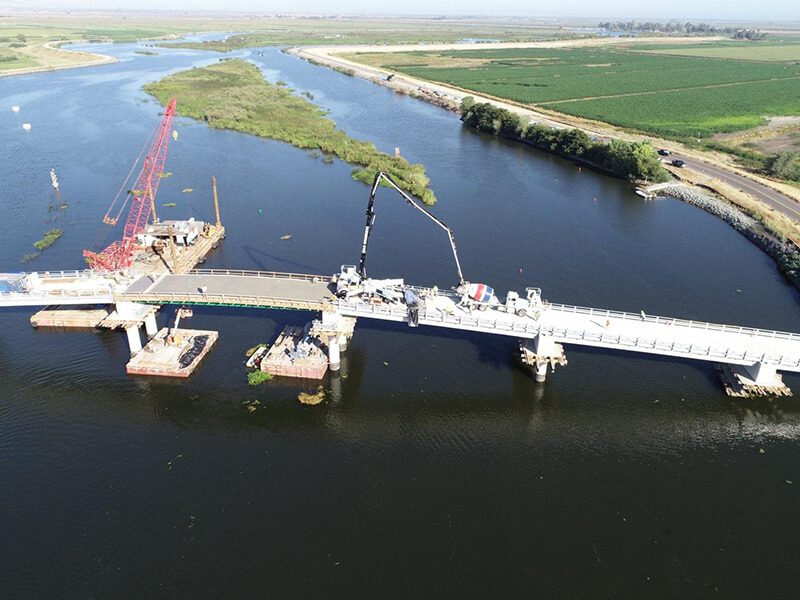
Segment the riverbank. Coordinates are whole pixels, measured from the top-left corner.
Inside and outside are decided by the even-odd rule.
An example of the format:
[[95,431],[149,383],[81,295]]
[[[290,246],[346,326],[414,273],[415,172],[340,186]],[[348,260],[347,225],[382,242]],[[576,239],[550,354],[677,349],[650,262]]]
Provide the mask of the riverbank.
[[[601,38],[517,44],[441,44],[382,46],[334,46],[289,48],[287,52],[310,62],[345,72],[391,89],[397,92],[419,98],[456,112],[464,97],[473,96],[477,102],[487,102],[514,113],[529,121],[555,128],[574,128],[583,130],[591,137],[604,140],[617,139],[629,142],[649,142],[655,147],[666,148],[688,160],[687,170],[691,170],[693,163],[704,163],[725,171],[727,175],[741,180],[741,188],[757,185],[771,192],[778,192],[791,201],[794,211],[787,211],[796,221],[800,206],[800,188],[746,171],[735,164],[731,156],[723,153],[698,150],[673,141],[628,131],[609,124],[556,112],[489,95],[417,78],[353,60],[349,56],[356,54],[426,51],[512,48],[579,48],[624,43],[664,43],[664,38],[613,39]],[[688,40],[681,38],[669,38],[670,43],[680,43]],[[753,202],[762,202],[754,197]]]
[[[525,107],[517,103],[403,75],[349,60],[338,55],[344,48],[325,47],[321,48],[292,48],[286,51],[310,62],[365,79],[399,93],[421,99],[458,114],[464,98],[472,97],[478,102],[487,103],[517,115],[525,122],[555,129],[577,129],[596,139],[607,141],[614,139],[632,143],[648,142],[658,147],[665,147],[697,162],[704,162],[725,171],[731,181],[726,182],[706,175],[689,167],[668,169],[678,178],[714,191],[723,199],[757,221],[764,232],[738,230],[773,257],[783,272],[796,286],[800,287],[797,274],[800,270],[795,264],[800,261],[800,222],[788,215],[798,214],[793,201],[800,201],[800,190],[742,171],[716,154],[701,153],[676,143],[622,131],[612,126],[558,114],[556,119],[552,115]],[[756,183],[786,195],[786,210],[781,214],[780,205],[774,207],[745,192]],[[345,51],[381,52],[408,51],[416,47],[390,47],[371,46],[349,48]],[[561,41],[560,46],[583,45],[602,42],[598,40]],[[547,43],[514,45],[522,47],[551,47],[555,42]],[[437,50],[439,46],[431,47],[426,46],[425,50]],[[442,45],[441,49],[454,49],[450,46]],[[497,44],[501,47],[511,47],[504,44]]]
[[0,77],[5,77],[68,69],[78,68],[116,63],[119,59],[108,55],[63,49],[59,46],[84,42],[87,40],[70,40],[68,41],[51,41],[43,44],[22,49],[20,52],[33,59],[46,61],[47,64],[0,71]]
[[794,286],[800,289],[800,248],[794,242],[782,240],[766,228],[763,223],[756,218],[747,214],[742,208],[711,194],[710,190],[680,183],[659,189],[658,195],[672,197],[697,207],[723,220],[770,256],[776,262],[779,269]]

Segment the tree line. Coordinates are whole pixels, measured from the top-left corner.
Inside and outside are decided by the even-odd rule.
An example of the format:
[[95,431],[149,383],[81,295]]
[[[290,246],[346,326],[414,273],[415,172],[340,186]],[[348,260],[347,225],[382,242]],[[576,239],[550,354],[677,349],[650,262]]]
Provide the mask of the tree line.
[[686,34],[690,35],[695,34],[721,34],[728,35],[736,39],[761,40],[765,38],[766,34],[757,29],[730,27],[719,28],[703,23],[694,24],[690,22],[683,23],[679,22],[670,22],[666,23],[629,21],[627,22],[600,22],[597,27],[610,31],[633,32],[663,33]]
[[476,103],[472,96],[463,99],[461,103],[461,119],[465,125],[493,135],[523,142],[545,151],[565,157],[579,160],[621,177],[631,180],[643,180],[653,182],[667,181],[670,175],[663,167],[655,150],[648,142],[628,142],[621,140],[613,140],[608,143],[595,141],[580,129],[557,129],[534,123],[528,124],[518,115],[507,110],[488,103]]

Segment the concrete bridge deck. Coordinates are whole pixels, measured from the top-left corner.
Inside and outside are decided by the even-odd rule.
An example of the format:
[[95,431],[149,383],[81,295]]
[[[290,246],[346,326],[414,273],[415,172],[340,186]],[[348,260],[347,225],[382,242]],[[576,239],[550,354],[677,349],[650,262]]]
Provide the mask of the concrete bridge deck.
[[[528,339],[679,357],[775,370],[800,372],[800,335],[790,333],[559,304],[546,303],[539,318],[522,317],[493,308],[485,311],[467,309],[458,305],[459,298],[451,292],[438,291],[434,300],[431,290],[416,288],[423,300],[419,307],[418,325],[441,327]],[[188,304],[319,311],[357,318],[366,318],[403,322],[409,318],[409,308],[403,304],[386,304],[359,297],[343,300],[336,299],[330,277],[300,274],[233,270],[196,270],[186,274],[168,274],[142,276],[133,280],[96,274],[86,271],[33,274],[0,275],[0,306],[31,306],[57,304],[114,304],[118,307],[146,304]]]
[[[767,364],[782,370],[800,371],[800,335],[791,333],[567,305],[547,303],[538,320],[492,309],[485,311],[471,310],[458,306],[458,295],[440,290],[437,295],[449,300],[446,310],[423,303],[419,313],[419,324],[531,339],[544,335],[558,342],[680,357],[742,365]],[[135,302],[204,304],[311,310],[335,310],[345,316],[402,322],[408,320],[408,308],[402,304],[375,303],[358,299],[342,300],[335,299],[330,277],[267,272],[198,270],[185,275],[166,275],[154,282],[142,279],[115,296],[119,300]],[[417,288],[423,294],[428,290]]]
[[164,304],[198,304],[320,311],[334,295],[330,277],[288,273],[238,270],[204,270],[200,269],[186,274],[164,274],[158,278],[142,277],[115,295],[116,301],[142,302]]

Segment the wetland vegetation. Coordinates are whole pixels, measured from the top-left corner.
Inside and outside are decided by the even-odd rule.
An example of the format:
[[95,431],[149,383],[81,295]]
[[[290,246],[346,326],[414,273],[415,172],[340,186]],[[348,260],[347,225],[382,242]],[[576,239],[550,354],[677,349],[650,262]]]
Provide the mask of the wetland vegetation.
[[41,251],[53,245],[64,233],[62,229],[55,228],[48,231],[44,234],[43,238],[35,242],[33,245],[37,250]]
[[144,89],[164,104],[174,95],[177,99],[177,109],[180,114],[203,121],[212,127],[233,130],[287,142],[299,148],[316,150],[327,155],[334,155],[344,161],[357,166],[353,178],[370,184],[377,171],[389,172],[406,190],[430,205],[436,200],[423,166],[379,151],[373,143],[354,139],[339,129],[320,107],[280,85],[269,83],[257,67],[243,60],[228,60],[203,68],[195,68],[168,76],[158,82],[146,85]]

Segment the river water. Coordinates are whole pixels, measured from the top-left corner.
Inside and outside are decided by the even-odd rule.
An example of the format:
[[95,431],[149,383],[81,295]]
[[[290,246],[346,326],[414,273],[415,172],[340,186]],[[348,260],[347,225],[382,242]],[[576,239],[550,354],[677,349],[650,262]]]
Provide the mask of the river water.
[[[257,389],[247,388],[243,350],[310,316],[304,313],[197,308],[187,327],[219,329],[220,341],[196,374],[186,383],[126,377],[127,344],[119,332],[35,331],[27,308],[0,312],[0,585],[3,597],[433,597],[784,596],[796,581],[800,519],[800,410],[795,399],[748,401],[726,398],[709,364],[567,347],[569,363],[540,385],[513,363],[515,340],[360,322],[339,377],[325,381],[329,400],[315,408],[299,405],[297,383],[275,381]],[[345,132],[425,165],[439,199],[434,211],[455,230],[466,278],[504,290],[538,286],[553,301],[800,332],[799,293],[785,282],[769,258],[723,222],[673,199],[644,202],[623,182],[574,167],[572,163],[463,129],[452,113],[265,48],[237,53],[258,63],[269,78],[311,93]],[[81,251],[111,240],[101,218],[158,118],[160,107],[140,87],[168,73],[218,61],[218,54],[170,49],[145,57],[134,44],[100,48],[121,60],[115,65],[0,79],[0,208],[0,271],[82,267]],[[328,273],[357,260],[368,188],[350,178],[350,165],[330,163],[282,143],[210,128],[178,117],[179,140],[172,144],[158,199],[162,218],[213,218],[209,179],[217,175],[227,239],[204,266]],[[417,284],[454,285],[455,269],[444,233],[383,188],[368,266],[372,276],[401,276]],[[45,230],[62,227],[65,236],[29,264],[19,262]],[[54,199],[47,172],[54,166],[61,177],[61,200]],[[788,385],[800,391],[800,377],[785,376]],[[162,326],[172,319],[171,308],[159,316]],[[259,400],[253,413],[242,403]]]

